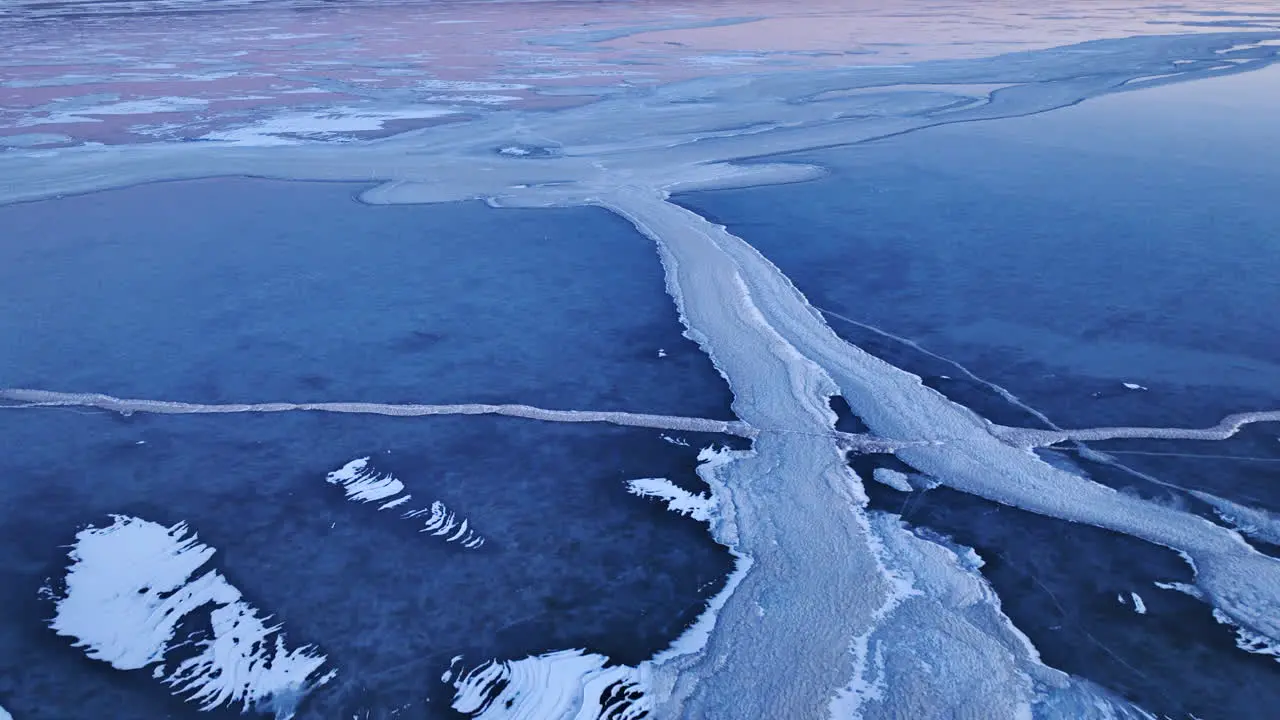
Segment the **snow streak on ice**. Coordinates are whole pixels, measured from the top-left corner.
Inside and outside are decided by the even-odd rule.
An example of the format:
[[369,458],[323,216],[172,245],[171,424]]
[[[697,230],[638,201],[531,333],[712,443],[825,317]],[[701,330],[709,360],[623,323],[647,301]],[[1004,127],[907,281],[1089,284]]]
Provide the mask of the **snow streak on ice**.
[[488,661],[467,672],[455,674],[454,668],[445,674],[446,683],[452,679],[455,692],[452,708],[470,717],[488,720],[639,720],[649,716],[649,707],[639,689],[638,673],[634,668],[619,666],[606,667],[607,659],[599,654],[588,654],[581,650],[566,650],[512,661]]
[[[413,497],[406,492],[403,483],[392,475],[380,473],[370,465],[370,457],[364,457],[352,461],[327,475],[326,479],[328,483],[342,487],[348,499],[361,503],[378,503],[378,510],[390,510],[406,504]],[[456,542],[469,549],[476,549],[484,545],[485,539],[469,527],[469,521],[464,518],[460,519],[440,501],[433,501],[428,507],[402,512],[401,517],[405,519],[425,518],[421,532],[444,537],[445,542]]]
[[714,511],[714,504],[712,498],[705,494],[694,494],[677,486],[668,480],[657,478],[646,478],[628,481],[628,489],[633,495],[658,498],[666,501],[668,509],[704,522],[710,520]]
[[200,542],[183,522],[169,527],[130,516],[116,515],[108,528],[88,527],[77,534],[65,580],[65,587],[49,626],[60,635],[73,638],[89,657],[126,671],[152,667],[152,675],[168,685],[173,693],[200,704],[202,710],[239,705],[244,712],[273,713],[278,719],[291,718],[299,701],[315,687],[333,678],[334,672],[322,673],[326,658],[311,645],[289,649],[281,626],[272,624],[242,598],[241,593],[215,570],[201,570],[216,551]]

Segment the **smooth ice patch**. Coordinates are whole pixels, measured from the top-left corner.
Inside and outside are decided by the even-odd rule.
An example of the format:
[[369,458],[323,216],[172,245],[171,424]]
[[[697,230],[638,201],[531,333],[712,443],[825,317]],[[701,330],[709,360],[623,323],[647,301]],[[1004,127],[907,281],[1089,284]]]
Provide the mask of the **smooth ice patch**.
[[[87,656],[126,671],[152,666],[152,675],[170,687],[173,693],[200,704],[202,710],[239,705],[243,711],[274,713],[277,718],[291,718],[299,701],[311,689],[330,680],[334,673],[321,674],[326,659],[313,645],[289,649],[280,625],[270,625],[216,570],[201,570],[216,551],[198,541],[183,522],[169,527],[134,517],[115,515],[111,526],[80,530],[69,554],[71,561],[65,577],[65,591],[57,601],[55,617],[48,623],[57,634],[74,639]],[[175,634],[181,624],[185,636],[175,642]]]
[[[391,510],[407,504],[413,496],[406,492],[404,484],[392,475],[381,473],[371,466],[369,457],[354,459],[337,470],[327,474],[326,479],[328,483],[342,487],[349,500],[360,503],[379,503],[377,510]],[[406,511],[401,514],[402,519],[413,519],[426,518],[420,532],[443,537],[446,542],[456,542],[469,549],[480,548],[486,540],[471,528],[467,519],[459,517],[439,501],[433,501],[428,507]]]

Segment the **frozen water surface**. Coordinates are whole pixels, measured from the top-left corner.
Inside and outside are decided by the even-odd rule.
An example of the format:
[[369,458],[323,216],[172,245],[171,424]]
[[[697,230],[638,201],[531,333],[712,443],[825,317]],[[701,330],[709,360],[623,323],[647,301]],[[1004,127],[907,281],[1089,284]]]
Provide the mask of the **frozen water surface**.
[[[1279,669],[1280,561],[1275,557],[1276,355],[1273,116],[1280,18],[1262,5],[1185,4],[1135,12],[1131,4],[923,6],[761,3],[594,3],[354,4],[344,9],[248,2],[224,6],[216,24],[189,3],[10,4],[3,82],[3,348],[5,566],[1,703],[20,717],[69,717],[94,700],[97,714],[125,718],[251,712],[276,716],[589,718],[764,717],[1265,717]],[[155,641],[135,647],[87,619],[94,605]],[[143,561],[112,574],[120,540]],[[181,608],[181,617],[146,613],[154,603]]]

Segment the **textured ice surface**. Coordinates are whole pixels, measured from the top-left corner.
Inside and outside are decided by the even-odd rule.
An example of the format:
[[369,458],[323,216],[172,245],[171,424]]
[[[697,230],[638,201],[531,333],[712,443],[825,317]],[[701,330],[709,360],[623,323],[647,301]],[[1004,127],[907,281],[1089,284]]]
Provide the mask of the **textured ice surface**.
[[50,627],[60,635],[72,638],[91,657],[123,670],[148,668],[176,694],[200,705],[202,709],[239,705],[245,711],[273,713],[277,718],[291,718],[299,700],[315,687],[333,678],[333,672],[324,672],[325,656],[310,646],[289,649],[283,631],[243,600],[239,591],[214,570],[202,570],[214,553],[181,523],[170,527],[127,516],[114,516],[111,526],[81,530],[69,555],[71,561]]

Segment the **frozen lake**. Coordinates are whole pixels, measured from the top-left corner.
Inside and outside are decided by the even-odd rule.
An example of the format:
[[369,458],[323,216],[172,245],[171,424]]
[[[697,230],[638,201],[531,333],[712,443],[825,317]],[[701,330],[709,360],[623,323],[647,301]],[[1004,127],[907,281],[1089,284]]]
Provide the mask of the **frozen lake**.
[[1280,16],[1263,5],[1191,3],[1136,12],[1126,3],[943,6],[521,2],[320,5],[247,1],[220,5],[142,1],[0,5],[0,40],[17,49],[0,66],[0,537],[0,718],[98,717],[501,718],[1266,718],[1280,695],[1280,349],[1280,205]]

